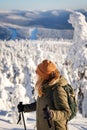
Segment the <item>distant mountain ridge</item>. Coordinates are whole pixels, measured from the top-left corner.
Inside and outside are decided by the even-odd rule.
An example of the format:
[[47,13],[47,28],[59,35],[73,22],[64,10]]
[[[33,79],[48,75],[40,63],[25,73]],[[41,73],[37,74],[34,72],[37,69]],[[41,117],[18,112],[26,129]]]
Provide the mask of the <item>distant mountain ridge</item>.
[[[8,40],[12,39],[12,38],[14,34],[14,29],[17,34],[15,35],[14,39],[28,39],[29,37],[29,29],[32,28],[37,28],[37,30],[41,28],[41,29],[43,28],[47,30],[48,28],[51,32],[53,29],[57,31],[58,30],[73,30],[72,25],[69,23],[68,22],[69,17],[72,12],[71,10],[56,10],[40,11],[25,11],[17,10],[13,10],[11,11],[1,11],[0,14],[0,39],[4,40]],[[87,19],[87,11],[85,10],[76,10],[82,13],[86,16],[86,21]],[[51,35],[48,37],[51,38]],[[72,37],[71,35],[70,37]],[[40,36],[39,37],[40,39]]]

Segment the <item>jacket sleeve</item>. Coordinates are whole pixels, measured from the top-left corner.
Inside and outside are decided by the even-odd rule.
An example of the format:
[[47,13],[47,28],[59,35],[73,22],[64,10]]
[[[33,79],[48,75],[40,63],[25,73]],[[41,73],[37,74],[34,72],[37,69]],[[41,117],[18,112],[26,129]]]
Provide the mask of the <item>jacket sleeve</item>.
[[59,120],[65,120],[63,119],[67,120],[68,120],[68,119],[70,116],[70,110],[68,102],[67,94],[63,88],[63,87],[60,86],[58,87],[54,90],[53,91],[53,98],[55,109],[54,111],[53,109],[53,113],[54,117],[53,115],[53,120],[56,120],[54,121]]
[[24,107],[24,112],[29,112],[36,111],[36,102],[29,104],[25,104]]

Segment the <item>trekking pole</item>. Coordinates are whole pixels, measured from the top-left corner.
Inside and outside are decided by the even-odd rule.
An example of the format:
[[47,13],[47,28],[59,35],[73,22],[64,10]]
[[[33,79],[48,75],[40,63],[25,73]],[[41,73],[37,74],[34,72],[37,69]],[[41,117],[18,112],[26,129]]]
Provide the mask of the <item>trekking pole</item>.
[[[24,130],[26,130],[26,126],[24,116],[23,112],[20,112],[19,114],[19,118],[17,124],[19,123],[21,119],[21,115],[22,115],[24,127]],[[18,103],[21,105],[22,105],[22,102]]]
[[24,116],[23,112],[22,111],[22,116],[23,120],[24,128],[26,130],[26,126]]
[[18,125],[21,119],[21,111],[19,114],[19,118],[17,122]]

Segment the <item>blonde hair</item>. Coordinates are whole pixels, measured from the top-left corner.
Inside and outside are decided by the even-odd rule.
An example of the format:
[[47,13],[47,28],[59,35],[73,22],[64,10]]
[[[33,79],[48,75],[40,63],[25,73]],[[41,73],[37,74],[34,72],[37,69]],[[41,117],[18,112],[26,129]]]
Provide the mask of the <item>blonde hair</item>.
[[35,87],[38,93],[39,98],[40,97],[46,93],[43,93],[42,87],[44,86],[41,86],[45,83],[52,84],[57,80],[58,81],[60,77],[60,74],[58,70],[56,69],[55,71],[50,73],[48,78],[46,79],[42,78],[39,74],[38,77]]
[[36,91],[37,89],[38,95],[40,98],[44,93],[42,91],[42,84],[44,80],[38,75],[38,77],[35,87]]

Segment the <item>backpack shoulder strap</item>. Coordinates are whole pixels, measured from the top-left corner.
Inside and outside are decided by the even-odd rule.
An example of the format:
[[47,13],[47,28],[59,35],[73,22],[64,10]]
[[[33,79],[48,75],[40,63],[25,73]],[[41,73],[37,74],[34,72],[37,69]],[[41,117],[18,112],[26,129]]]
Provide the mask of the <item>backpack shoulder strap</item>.
[[68,95],[71,94],[73,96],[75,96],[73,88],[72,89],[71,85],[67,84],[68,85],[63,86],[64,90],[66,91]]

